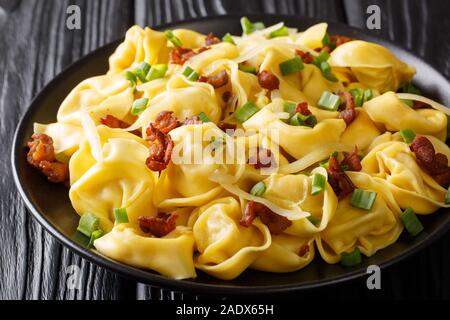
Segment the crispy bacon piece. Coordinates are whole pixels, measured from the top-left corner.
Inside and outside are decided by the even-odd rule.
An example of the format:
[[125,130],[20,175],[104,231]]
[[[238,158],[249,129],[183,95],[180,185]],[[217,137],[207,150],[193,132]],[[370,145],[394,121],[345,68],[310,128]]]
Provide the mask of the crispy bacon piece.
[[153,171],[161,171],[165,169],[169,163],[171,158],[171,154],[174,146],[174,144],[169,134],[165,134],[163,133],[151,123],[150,124],[146,131],[147,133],[147,140],[151,142],[149,149],[149,155],[146,160],[146,164],[149,169]]
[[[219,122],[217,126],[223,131],[227,133],[230,133],[234,132],[235,129],[236,131],[237,126],[236,124],[228,123],[222,121],[220,122]],[[227,131],[228,129],[228,132]]]
[[328,167],[327,171],[329,176],[328,181],[330,185],[339,199],[342,199],[352,192],[355,188],[355,187],[350,179],[342,169],[336,157],[332,156],[329,160]]
[[159,238],[165,236],[176,228],[176,221],[177,215],[164,213],[158,213],[157,217],[151,216],[142,216],[138,217],[138,222],[140,227],[142,231],[146,233],[150,233],[154,236]]
[[199,117],[198,115],[195,115],[185,119],[182,123],[182,125],[201,124],[202,124],[202,122]]
[[441,153],[435,153],[435,150],[432,144],[426,137],[420,136],[416,136],[412,143],[411,142],[410,148],[414,153],[416,157],[418,163],[427,170],[437,183],[446,188],[450,185],[450,168],[448,165],[448,160],[447,156]]
[[359,171],[363,168],[362,167],[358,153],[358,152],[356,145],[354,149],[352,152],[348,153],[344,153],[344,158],[342,162],[341,161],[341,165],[346,165],[350,171]]
[[[179,122],[175,116],[174,116],[172,111],[161,111],[157,116],[154,123],[154,126],[164,134],[168,133],[172,130],[179,126]],[[149,130],[149,128],[146,129]],[[148,136],[148,131],[147,134]]]
[[339,117],[343,119],[345,122],[347,126],[351,124],[356,117],[356,113],[354,101],[354,97],[348,92],[344,91],[339,91],[338,94],[341,98],[343,101],[340,107],[342,109],[343,107],[343,110],[339,112]]
[[264,70],[264,71],[259,72],[257,76],[258,80],[259,83],[262,88],[269,90],[274,90],[279,88],[279,80],[274,74],[269,71]]
[[[109,114],[100,119],[100,123],[107,126],[111,128],[117,128],[124,129],[129,127],[129,124]],[[138,136],[141,136],[141,134],[140,130],[136,130],[129,132],[131,133]]]
[[221,42],[222,41],[211,32],[206,36],[205,41],[205,46],[208,46],[216,44]]
[[169,54],[169,62],[173,64],[177,64],[182,65],[190,58],[196,55],[198,53],[196,53],[191,49],[184,48],[178,47],[174,47],[176,48],[172,48]]
[[261,220],[269,229],[272,234],[280,234],[293,223],[285,217],[279,215],[270,210],[269,208],[262,204],[254,201],[249,201],[245,207],[244,214],[240,221],[240,224],[245,227],[249,227],[253,222],[253,221],[258,215]]
[[314,56],[311,53],[302,51],[302,50],[297,49],[295,52],[296,54],[297,55],[302,58],[303,63],[308,64],[309,64],[314,60]]
[[254,153],[250,156],[248,162],[249,164],[253,164],[255,169],[265,168],[269,168],[275,165],[275,158],[273,154],[270,149],[262,148],[258,147]]
[[430,108],[430,105],[421,101],[414,100],[413,103],[413,109]]
[[330,37],[330,41],[333,42],[335,42],[336,46],[337,47],[345,43],[353,40],[353,38],[347,36],[341,35],[331,35]]
[[215,88],[219,88],[226,85],[228,83],[229,79],[228,73],[224,70],[222,70],[217,74],[213,76],[208,77],[204,76],[203,75],[198,78],[198,81],[203,82],[205,82],[211,85]]
[[65,182],[69,177],[68,165],[64,163],[58,162],[55,158],[53,143],[53,139],[49,136],[45,134],[33,134],[31,138],[33,139],[28,143],[29,151],[27,155],[27,160],[29,164],[39,169],[47,178],[51,182],[56,183]]
[[300,247],[298,255],[301,257],[303,257],[307,255],[309,253],[310,249],[310,248],[308,244],[304,244],[304,245]]
[[306,116],[311,115],[311,112],[308,107],[308,103],[306,102],[300,102],[302,103],[298,103],[296,107],[295,112],[299,113]]

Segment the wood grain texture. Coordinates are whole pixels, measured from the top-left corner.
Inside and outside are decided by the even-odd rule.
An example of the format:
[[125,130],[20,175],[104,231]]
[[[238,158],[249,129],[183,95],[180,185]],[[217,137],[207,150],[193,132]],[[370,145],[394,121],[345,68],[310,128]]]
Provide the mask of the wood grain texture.
[[[247,14],[256,13],[271,13],[294,14],[348,23],[359,28],[365,28],[367,5],[378,4],[382,13],[381,30],[367,31],[391,40],[413,51],[440,69],[446,76],[450,78],[450,43],[447,39],[450,31],[449,9],[437,0],[422,1],[418,0],[385,1],[365,0],[360,1],[346,0],[247,0],[243,1],[225,0],[155,0],[151,1],[99,0],[60,1],[56,0],[0,0],[0,134],[4,142],[0,147],[0,241],[0,299],[123,299],[192,300],[209,298],[138,284],[120,277],[88,262],[61,246],[31,218],[17,192],[12,179],[9,154],[14,130],[21,116],[36,93],[50,80],[66,66],[99,46],[123,36],[128,27],[134,24],[149,26],[192,18],[231,13]],[[382,291],[370,291],[366,289],[365,280],[358,280],[325,290],[316,290],[296,295],[295,299],[328,297],[337,299],[354,298],[450,298],[450,276],[447,272],[450,268],[450,234],[446,236],[418,254],[384,271],[382,275]],[[79,4],[82,14],[82,30],[71,31],[65,27],[66,9],[69,4]],[[71,265],[78,265],[83,273],[81,290],[69,290],[66,285],[67,277],[66,268]]]

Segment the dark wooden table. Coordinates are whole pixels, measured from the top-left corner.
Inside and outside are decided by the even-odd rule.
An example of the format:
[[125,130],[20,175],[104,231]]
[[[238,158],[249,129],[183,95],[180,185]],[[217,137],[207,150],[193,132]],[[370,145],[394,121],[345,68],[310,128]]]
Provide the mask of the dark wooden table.
[[[175,293],[168,290],[143,285],[121,277],[86,261],[62,246],[35,221],[28,213],[14,185],[11,172],[10,152],[13,133],[19,120],[33,97],[40,89],[66,66],[96,48],[121,37],[132,24],[151,25],[191,18],[232,13],[279,13],[315,17],[326,20],[343,22],[361,28],[366,28],[367,5],[377,4],[381,10],[381,29],[369,32],[394,41],[429,61],[446,76],[450,78],[450,7],[438,0],[411,0],[391,1],[369,0],[360,1],[346,0],[335,1],[331,0],[314,1],[300,0],[178,0],[128,1],[110,0],[96,1],[0,0],[0,132],[1,136],[0,155],[0,299],[155,299],[170,300],[203,298],[191,294]],[[382,272],[382,290],[368,291],[364,280],[358,280],[325,290],[302,293],[290,298],[325,297],[339,299],[356,298],[450,298],[450,233],[416,255]],[[81,7],[82,21],[81,30],[68,30],[65,25],[67,6],[75,3]],[[78,265],[83,272],[82,287],[78,290],[67,289],[67,267],[71,265]]]

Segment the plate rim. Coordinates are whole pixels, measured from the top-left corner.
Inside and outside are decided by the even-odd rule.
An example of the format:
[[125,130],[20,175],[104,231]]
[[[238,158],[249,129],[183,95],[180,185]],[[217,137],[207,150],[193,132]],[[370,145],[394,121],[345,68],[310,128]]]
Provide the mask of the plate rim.
[[[39,211],[28,196],[18,172],[17,164],[19,155],[23,153],[23,147],[19,142],[20,135],[39,102],[56,83],[63,79],[66,74],[88,59],[105,51],[114,48],[123,41],[124,36],[105,44],[81,57],[64,68],[48,82],[42,86],[36,95],[32,98],[25,111],[20,118],[15,131],[11,149],[11,161],[13,178],[20,195],[28,210],[41,226],[60,243],[85,259],[124,277],[135,281],[169,290],[189,292],[198,294],[229,295],[258,295],[272,293],[296,292],[316,288],[322,288],[361,278],[367,274],[363,267],[350,268],[347,273],[334,277],[317,281],[308,281],[299,283],[276,285],[240,286],[224,284],[209,284],[169,278],[153,272],[137,268],[106,257],[92,250],[86,249],[65,235],[43,215]],[[312,25],[321,22],[326,22],[331,26],[335,25],[374,41],[381,40],[423,62],[432,69],[450,85],[449,79],[440,73],[431,62],[427,61],[400,45],[389,40],[366,33],[362,30],[344,23],[300,15],[255,13],[245,15],[252,19],[274,18],[279,20],[296,18],[303,19]],[[443,236],[450,228],[450,219],[446,224],[439,225],[435,231],[417,243],[411,243],[404,252],[378,265],[382,270],[410,257]],[[204,17],[193,18],[150,26],[158,30],[173,27],[179,27],[185,24],[201,22],[218,19],[223,20],[241,18],[243,14],[233,13],[222,15],[212,15]]]

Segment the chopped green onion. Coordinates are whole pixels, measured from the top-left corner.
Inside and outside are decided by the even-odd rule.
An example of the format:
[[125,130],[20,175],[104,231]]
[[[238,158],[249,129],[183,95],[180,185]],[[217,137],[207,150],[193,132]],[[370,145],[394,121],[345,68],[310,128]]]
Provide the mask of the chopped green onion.
[[114,208],[114,210],[115,224],[128,223],[129,221],[127,212],[126,208]]
[[207,122],[210,122],[210,120],[207,115],[203,112],[200,112],[198,115],[198,116],[201,122],[202,121],[203,123]]
[[364,90],[364,101],[368,101],[372,99],[373,97],[373,93],[371,89],[368,89]]
[[400,214],[400,218],[402,221],[406,229],[410,234],[410,235],[415,236],[422,232],[424,228],[422,224],[414,212],[411,208],[407,208],[404,212]]
[[100,221],[98,217],[91,213],[85,213],[80,217],[79,224],[77,230],[82,233],[88,237],[90,237],[93,231],[98,230]]
[[156,79],[163,78],[165,75],[168,68],[169,67],[165,64],[155,64],[157,65],[152,65],[147,75],[146,74],[146,79],[147,81],[151,81]]
[[355,106],[356,107],[360,107],[362,106],[364,101],[364,97],[363,94],[358,92],[359,93],[354,94],[354,95],[352,94],[354,98]]
[[331,72],[331,68],[328,62],[325,61],[321,63],[320,68],[323,76],[328,80],[333,82],[337,82],[338,80],[335,75]]
[[182,73],[187,79],[191,81],[195,81],[197,80],[199,76],[197,72],[190,67],[188,66],[186,66],[186,67]]
[[412,142],[414,139],[416,135],[414,131],[412,129],[406,128],[408,129],[404,129],[400,130],[400,134],[405,142],[408,144]]
[[315,65],[320,69],[321,68],[321,64],[322,62],[326,62],[329,58],[330,56],[328,52],[324,51],[321,51],[319,55],[315,57],[313,61],[311,63]]
[[289,120],[289,124],[295,126],[303,126],[314,127],[317,123],[317,118],[313,115],[308,115],[306,116],[299,113],[295,113]]
[[130,81],[133,88],[135,85],[136,87],[137,81],[136,75],[133,72],[129,71],[128,70],[125,74],[125,76],[126,80]]
[[226,33],[223,37],[222,40],[223,42],[227,42],[235,45],[236,44],[233,39],[231,34],[230,33]]
[[262,22],[258,22],[252,23],[246,16],[242,17],[240,21],[243,32],[243,34],[247,35],[250,34],[255,31],[264,29],[266,27],[265,26]]
[[296,104],[292,102],[284,102],[283,109],[283,111],[289,113],[290,116],[293,116],[295,113],[296,108]]
[[449,187],[446,194],[445,199],[445,204],[450,204],[450,187]]
[[237,110],[236,111],[234,115],[238,122],[242,123],[246,121],[256,113],[259,111],[259,108],[251,102],[250,101],[246,103],[243,106]]
[[88,246],[88,247],[92,248],[94,245],[94,241],[101,237],[103,234],[103,230],[99,229],[96,230],[92,232]]
[[409,107],[412,108],[414,104],[413,100],[407,99],[400,99],[401,101]]
[[266,186],[264,182],[261,181],[257,183],[251,188],[250,193],[251,194],[255,196],[261,197],[265,192],[266,190]]
[[311,215],[306,218],[314,225],[317,226],[320,222],[320,220],[314,216]]
[[133,115],[137,115],[146,109],[149,98],[141,98],[134,101],[131,108],[131,114]]
[[166,30],[164,33],[167,39],[176,47],[182,47],[182,43],[180,39],[174,35],[172,31],[170,30]]
[[147,74],[149,71],[151,67],[151,65],[145,62],[141,62],[136,68],[134,73],[139,79],[143,83],[147,81],[146,78]]
[[341,263],[343,266],[350,267],[356,266],[362,262],[362,259],[360,251],[358,247],[356,247],[351,253],[343,252],[341,254]]
[[328,47],[332,50],[335,49],[336,45],[336,43],[331,41],[330,37],[328,33],[325,33],[324,38],[323,36],[322,42],[323,46],[327,46]]
[[288,36],[288,28],[285,26],[283,26],[278,29],[270,33],[270,38],[272,38],[284,36]]
[[410,82],[407,82],[402,85],[402,92],[407,93],[415,94],[419,95],[423,95],[422,94],[421,90],[416,87]]
[[371,210],[372,207],[375,201],[377,196],[376,192],[367,191],[360,189],[355,189],[352,194],[350,201],[350,204],[355,207],[367,210]]
[[312,183],[311,195],[317,195],[325,190],[326,178],[324,175],[317,173],[313,174]]
[[243,64],[239,64],[238,66],[239,70],[240,70],[247,73],[257,74],[257,72],[256,67],[252,66],[250,66]]
[[304,67],[303,63],[300,57],[297,56],[293,58],[285,61],[279,64],[279,67],[282,74],[284,76],[297,72],[303,69]]
[[328,91],[324,91],[321,96],[318,102],[319,108],[320,106],[323,110],[324,109],[332,111],[336,111],[341,103],[341,99],[338,95],[332,94],[332,93]]

